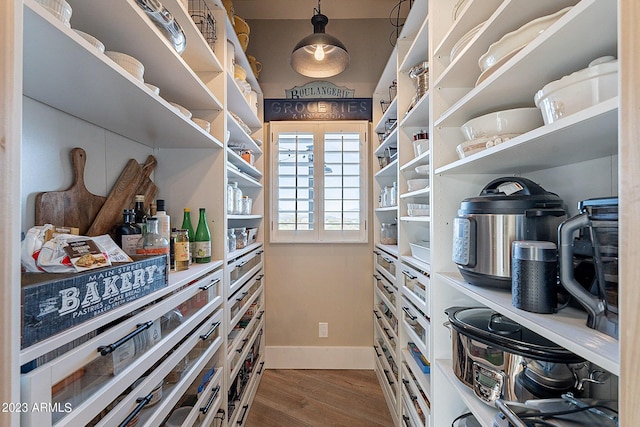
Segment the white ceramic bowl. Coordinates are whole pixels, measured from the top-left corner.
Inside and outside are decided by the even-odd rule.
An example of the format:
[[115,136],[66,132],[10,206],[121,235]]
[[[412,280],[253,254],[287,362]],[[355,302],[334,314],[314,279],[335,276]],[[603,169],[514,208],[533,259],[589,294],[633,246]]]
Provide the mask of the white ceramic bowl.
[[557,120],[614,97],[618,95],[618,62],[613,56],[598,58],[590,63],[588,67],[549,83],[536,93],[534,97],[535,105],[539,107],[545,124],[550,124]]
[[101,52],[105,52],[105,47],[103,43],[93,36],[89,34],[76,29],[73,30],[88,42],[97,49]]
[[197,118],[192,118],[192,121],[202,128],[204,130],[207,132],[210,132],[211,123],[203,119]]
[[428,165],[423,165],[415,167],[415,170],[416,174],[421,175],[428,175],[429,173],[429,165],[427,164]]
[[178,104],[173,102],[169,102],[176,110],[186,118],[191,120],[192,114],[189,110],[182,106]]
[[155,95],[159,95],[160,91],[160,90],[158,87],[148,83],[145,83],[145,87],[146,85]]
[[499,40],[491,45],[486,53],[480,57],[478,63],[482,72],[486,70],[501,60],[504,56],[508,55],[514,51],[522,48],[528,44],[571,9],[571,6],[558,11],[553,14],[541,17],[529,22],[518,29],[512,32],[506,34]]
[[411,180],[407,180],[408,191],[411,192],[421,190],[427,188],[429,184],[429,179],[409,179]]
[[72,15],[72,9],[70,5],[64,0],[36,0],[36,2],[40,4],[58,19],[65,25],[70,28],[70,19]]
[[453,62],[457,56],[468,44],[471,40],[480,30],[486,21],[484,21],[479,24],[473,28],[460,38],[453,47],[450,52],[450,62]]
[[414,149],[414,156],[417,157],[426,152],[429,150],[429,140],[427,139],[418,139],[420,140],[415,140],[413,141]]
[[144,82],[143,76],[144,74],[144,67],[142,63],[135,58],[129,55],[120,52],[108,51],[104,51],[105,55],[112,59],[116,63],[137,79],[142,82]]
[[469,141],[483,137],[491,137],[509,134],[522,134],[541,126],[544,124],[539,110],[534,107],[526,107],[500,111],[484,115],[470,120],[461,126],[461,130],[467,141]]

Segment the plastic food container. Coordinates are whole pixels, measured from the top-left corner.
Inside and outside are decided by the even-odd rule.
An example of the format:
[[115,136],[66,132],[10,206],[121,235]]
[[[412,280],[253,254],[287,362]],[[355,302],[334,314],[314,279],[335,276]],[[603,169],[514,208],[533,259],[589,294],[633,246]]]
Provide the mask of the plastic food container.
[[410,192],[421,190],[426,188],[429,184],[429,180],[427,179],[410,179],[412,180],[407,180],[408,190]]
[[597,58],[591,62],[588,67],[549,83],[536,93],[534,97],[535,105],[540,108],[545,125],[614,97],[618,95],[618,60],[611,56]]
[[416,216],[429,216],[430,214],[430,207],[428,204],[424,204],[408,203],[407,205],[407,209],[408,215],[413,217]]
[[426,241],[420,241],[416,243],[410,243],[411,255],[415,258],[426,263],[430,263],[430,248],[429,246],[430,242]]

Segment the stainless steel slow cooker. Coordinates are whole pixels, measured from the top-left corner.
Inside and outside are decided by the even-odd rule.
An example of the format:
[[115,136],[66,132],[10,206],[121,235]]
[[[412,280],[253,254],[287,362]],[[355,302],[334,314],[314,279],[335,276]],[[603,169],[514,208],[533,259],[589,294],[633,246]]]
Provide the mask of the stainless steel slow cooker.
[[518,177],[501,177],[490,182],[482,190],[479,196],[465,199],[461,203],[458,214],[453,223],[453,248],[452,259],[457,265],[465,280],[476,285],[497,287],[511,290],[511,252],[512,242],[518,240],[550,241],[557,244],[557,230],[559,225],[566,217],[563,201],[555,194],[547,191],[529,179]]
[[521,402],[531,399],[558,397],[567,392],[579,393],[580,382],[588,376],[588,366],[582,358],[496,312],[488,308],[475,308],[453,307],[444,311],[448,316],[452,332],[452,347],[453,369],[457,378],[473,390],[476,396],[485,403],[492,405],[498,399]]

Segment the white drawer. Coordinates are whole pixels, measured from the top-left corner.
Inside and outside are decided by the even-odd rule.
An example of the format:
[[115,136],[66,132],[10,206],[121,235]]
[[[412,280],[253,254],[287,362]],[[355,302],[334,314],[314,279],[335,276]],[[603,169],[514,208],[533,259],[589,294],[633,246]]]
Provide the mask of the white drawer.
[[239,289],[258,271],[263,267],[263,255],[264,251],[261,247],[247,254],[233,260],[229,261],[229,274],[230,294],[234,294]]
[[430,309],[430,273],[418,270],[403,263],[400,266],[399,285],[403,294],[415,304],[427,317],[431,318]]

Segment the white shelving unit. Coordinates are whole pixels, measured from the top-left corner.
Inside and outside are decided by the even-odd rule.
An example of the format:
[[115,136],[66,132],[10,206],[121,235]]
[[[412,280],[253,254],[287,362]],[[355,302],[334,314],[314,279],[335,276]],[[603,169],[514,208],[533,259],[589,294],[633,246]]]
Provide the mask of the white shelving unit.
[[[161,3],[182,26],[188,41],[185,52],[178,54],[159,29],[134,0],[114,4],[93,0],[69,0],[74,12],[69,29],[33,0],[22,1],[24,13],[23,27],[19,29],[23,48],[24,96],[69,116],[70,130],[54,126],[49,131],[62,135],[88,123],[127,142],[119,148],[130,155],[153,154],[159,162],[153,178],[160,190],[158,197],[167,200],[174,227],[182,223],[182,206],[204,207],[211,222],[213,262],[192,265],[185,271],[170,273],[168,286],[22,350],[19,362],[32,368],[21,376],[23,400],[36,403],[58,401],[67,393],[74,394],[73,410],[64,416],[42,413],[23,415],[23,425],[116,425],[137,416],[139,425],[161,426],[175,409],[187,405],[194,406],[184,425],[243,426],[264,366],[265,286],[261,230],[256,242],[229,253],[225,239],[228,228],[246,226],[261,229],[263,221],[262,96],[256,77],[250,72],[246,79],[258,96],[258,109],[253,108],[235,80],[233,70],[226,69],[227,38],[235,45],[235,63],[252,70],[220,0],[205,0],[218,24],[215,46],[208,45],[181,0],[166,0]],[[159,319],[172,310],[184,312],[185,322],[165,331],[158,342],[136,358],[121,374],[91,378],[99,360],[95,347],[116,340],[136,329],[136,324]],[[145,66],[144,81],[161,88],[159,96],[78,35],[73,29],[83,30],[99,39],[109,51],[120,51],[138,59]],[[226,181],[234,179],[253,200],[252,215],[226,215]],[[169,105],[172,101],[192,111],[193,117],[212,122],[209,133]],[[146,402],[148,394],[162,381],[164,397],[152,406]],[[104,140],[89,141],[85,146],[106,151],[105,168],[113,161]],[[239,148],[253,151],[255,163],[251,165],[234,150]],[[43,356],[63,345],[70,347],[55,357]],[[19,140],[26,157],[35,150]],[[26,127],[32,127],[31,117],[25,117]],[[147,378],[133,385],[143,373]]]

